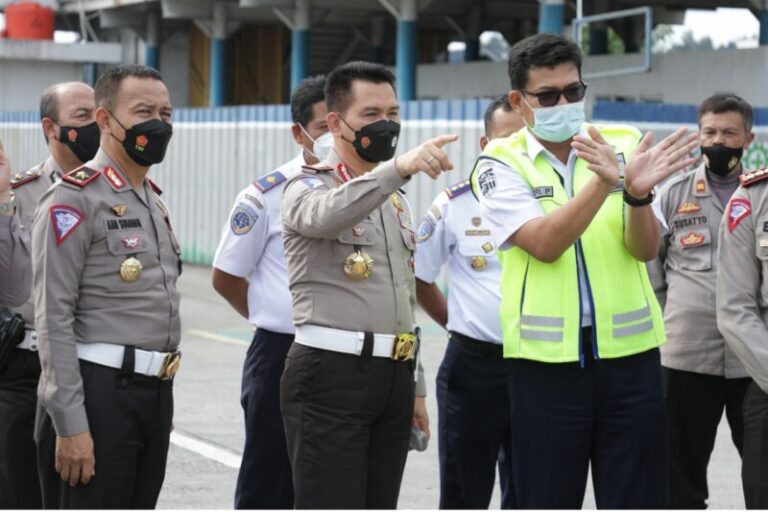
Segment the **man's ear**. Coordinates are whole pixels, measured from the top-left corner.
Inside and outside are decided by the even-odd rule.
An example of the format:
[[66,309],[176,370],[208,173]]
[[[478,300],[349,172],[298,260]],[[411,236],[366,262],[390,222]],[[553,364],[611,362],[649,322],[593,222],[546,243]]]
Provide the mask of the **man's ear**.
[[296,123],[295,123],[291,126],[291,130],[294,141],[299,145],[303,145],[304,143],[302,137],[303,133],[300,126]]
[[57,131],[58,126],[54,123],[52,119],[46,117],[42,119],[42,127],[44,134],[48,141],[52,139],[58,140],[58,129]]
[[755,136],[754,132],[750,131],[751,132],[748,132],[746,140],[744,145],[744,149],[748,149],[750,147],[754,140]]
[[100,107],[96,109],[94,117],[102,133],[111,133],[111,128],[109,124],[109,113],[104,107]]
[[329,112],[326,116],[326,122],[330,132],[336,137],[340,137],[342,133],[342,123],[341,118],[337,112]]
[[522,115],[522,96],[519,90],[511,90],[508,94],[508,100],[510,105],[515,112]]
[[480,146],[482,152],[488,143],[490,141],[489,140],[487,136],[483,135],[480,139]]

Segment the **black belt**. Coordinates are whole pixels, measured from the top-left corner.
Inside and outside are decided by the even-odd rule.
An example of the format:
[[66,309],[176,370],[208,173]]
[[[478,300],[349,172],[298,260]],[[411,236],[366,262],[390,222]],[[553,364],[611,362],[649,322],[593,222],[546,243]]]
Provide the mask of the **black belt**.
[[484,354],[500,358],[503,358],[503,347],[502,345],[475,339],[454,331],[450,331],[451,339],[463,347]]

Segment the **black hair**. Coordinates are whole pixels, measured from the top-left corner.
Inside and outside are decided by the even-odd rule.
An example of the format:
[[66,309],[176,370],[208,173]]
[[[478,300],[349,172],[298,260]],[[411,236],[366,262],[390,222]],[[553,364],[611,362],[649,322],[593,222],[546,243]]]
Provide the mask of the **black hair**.
[[299,84],[292,94],[290,100],[290,104],[292,121],[301,125],[306,128],[308,123],[313,122],[313,108],[315,104],[324,100],[325,96],[325,91],[326,79],[324,74],[304,79]]
[[577,68],[581,78],[582,60],[581,48],[573,41],[559,35],[548,33],[543,33],[525,38],[514,45],[510,50],[508,62],[508,75],[510,80],[511,88],[517,90],[524,90],[527,84],[530,70],[535,68],[546,67],[553,68],[563,63],[572,62]]
[[345,112],[351,102],[351,93],[353,82],[357,80],[369,82],[376,84],[387,83],[396,91],[396,79],[394,74],[383,65],[360,61],[354,61],[342,65],[334,69],[328,76],[325,91],[325,97],[329,111]]
[[752,130],[754,115],[753,110],[750,104],[738,95],[731,93],[720,93],[712,96],[703,101],[698,109],[698,121],[700,126],[701,119],[705,114],[710,113],[719,114],[729,112],[734,112],[739,113],[742,117],[747,131]]
[[97,107],[103,107],[109,110],[114,110],[115,100],[121,84],[124,79],[129,77],[148,78],[163,81],[162,75],[155,69],[149,66],[129,64],[122,64],[109,69],[102,74],[97,81],[94,88],[95,92],[95,102]]
[[512,108],[509,102],[508,96],[504,95],[491,102],[486,109],[484,115],[484,129],[486,137],[490,137],[493,119],[493,116],[497,110],[501,109],[505,112],[511,112]]

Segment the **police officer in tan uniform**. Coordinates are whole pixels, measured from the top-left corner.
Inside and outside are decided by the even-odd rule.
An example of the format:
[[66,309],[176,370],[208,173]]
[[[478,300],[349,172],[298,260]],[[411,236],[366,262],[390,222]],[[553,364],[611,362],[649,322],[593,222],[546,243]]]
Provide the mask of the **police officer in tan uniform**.
[[742,477],[746,509],[768,509],[768,396],[768,168],[764,168],[741,176],[741,187],[736,190],[728,205],[720,226],[720,239],[716,299],[718,327],[728,345],[744,365],[748,374],[754,380],[749,385],[744,396],[743,415],[744,427]]
[[[40,373],[40,366],[37,350],[37,334],[34,329],[34,307],[31,299],[14,311],[23,317],[26,329],[24,340],[18,345],[4,369],[0,370],[0,417],[5,418],[0,424],[0,508],[41,508],[41,498],[33,435],[37,396],[36,391]],[[45,90],[40,100],[40,119],[50,155],[46,160],[28,171],[14,174],[11,184],[13,190],[16,214],[12,221],[12,229],[18,233],[25,246],[29,246],[30,231],[38,200],[53,183],[59,180],[63,172],[68,172],[94,157],[99,145],[100,132],[94,118],[94,90],[83,82],[70,82],[53,85]],[[25,291],[31,292],[31,279]]]
[[22,240],[21,235],[14,221],[15,203],[14,195],[11,191],[11,165],[0,140],[0,304],[15,306],[23,303],[29,297],[32,275],[28,249]]
[[[384,66],[353,61],[334,70],[326,79],[327,123],[334,137],[334,149],[324,163],[293,178],[286,187],[283,202],[284,239],[296,334],[281,382],[281,404],[292,465],[296,508],[396,508],[412,423],[428,433],[428,423],[423,398],[414,399],[414,374],[418,345],[414,330],[415,281],[413,271],[414,232],[410,209],[401,188],[413,174],[423,171],[433,177],[453,167],[442,147],[457,136],[440,136],[391,161],[400,131],[399,107],[394,88],[395,78]],[[415,395],[424,395],[423,383]]]
[[172,379],[179,365],[179,295],[176,284],[180,269],[180,251],[160,189],[146,177],[151,166],[162,161],[172,133],[170,97],[158,71],[144,66],[120,65],[104,73],[95,85],[96,117],[101,132],[100,149],[93,160],[67,174],[42,197],[33,223],[35,324],[38,331],[42,372],[38,391],[40,402],[36,430],[44,508],[154,508],[164,477],[173,414]]
[[707,467],[714,445],[718,426],[724,411],[730,426],[734,445],[741,455],[743,441],[742,402],[750,380],[740,361],[726,344],[717,328],[715,316],[715,295],[717,268],[718,228],[726,205],[739,184],[739,177],[742,173],[741,156],[755,136],[751,132],[753,113],[748,102],[733,94],[718,94],[705,100],[699,108],[699,140],[704,162],[695,170],[671,180],[659,195],[659,205],[669,230],[662,238],[658,259],[648,265],[655,289],[663,307],[668,343],[661,347],[662,364],[669,431],[669,507],[674,508],[705,508],[708,496]]

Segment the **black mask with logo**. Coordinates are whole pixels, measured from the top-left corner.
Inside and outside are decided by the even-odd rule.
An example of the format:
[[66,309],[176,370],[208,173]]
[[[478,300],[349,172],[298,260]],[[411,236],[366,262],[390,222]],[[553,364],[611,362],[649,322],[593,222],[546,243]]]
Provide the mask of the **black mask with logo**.
[[59,135],[58,140],[69,148],[79,161],[83,163],[90,161],[94,158],[99,148],[100,142],[100,132],[97,122],[79,127],[59,125]]
[[172,125],[159,119],[154,119],[136,124],[128,129],[110,112],[112,116],[125,131],[125,137],[121,142],[129,157],[139,165],[146,167],[162,162],[173,133]]
[[[386,161],[392,158],[395,154],[401,126],[396,121],[380,120],[375,122],[368,124],[355,131],[355,138],[352,144],[360,158],[369,163],[377,163]],[[343,118],[340,119],[351,129],[354,130]]]
[[743,147],[734,148],[726,146],[722,144],[716,144],[711,146],[701,146],[702,155],[704,156],[707,169],[716,175],[721,176],[725,176],[735,169],[739,164],[743,155]]

